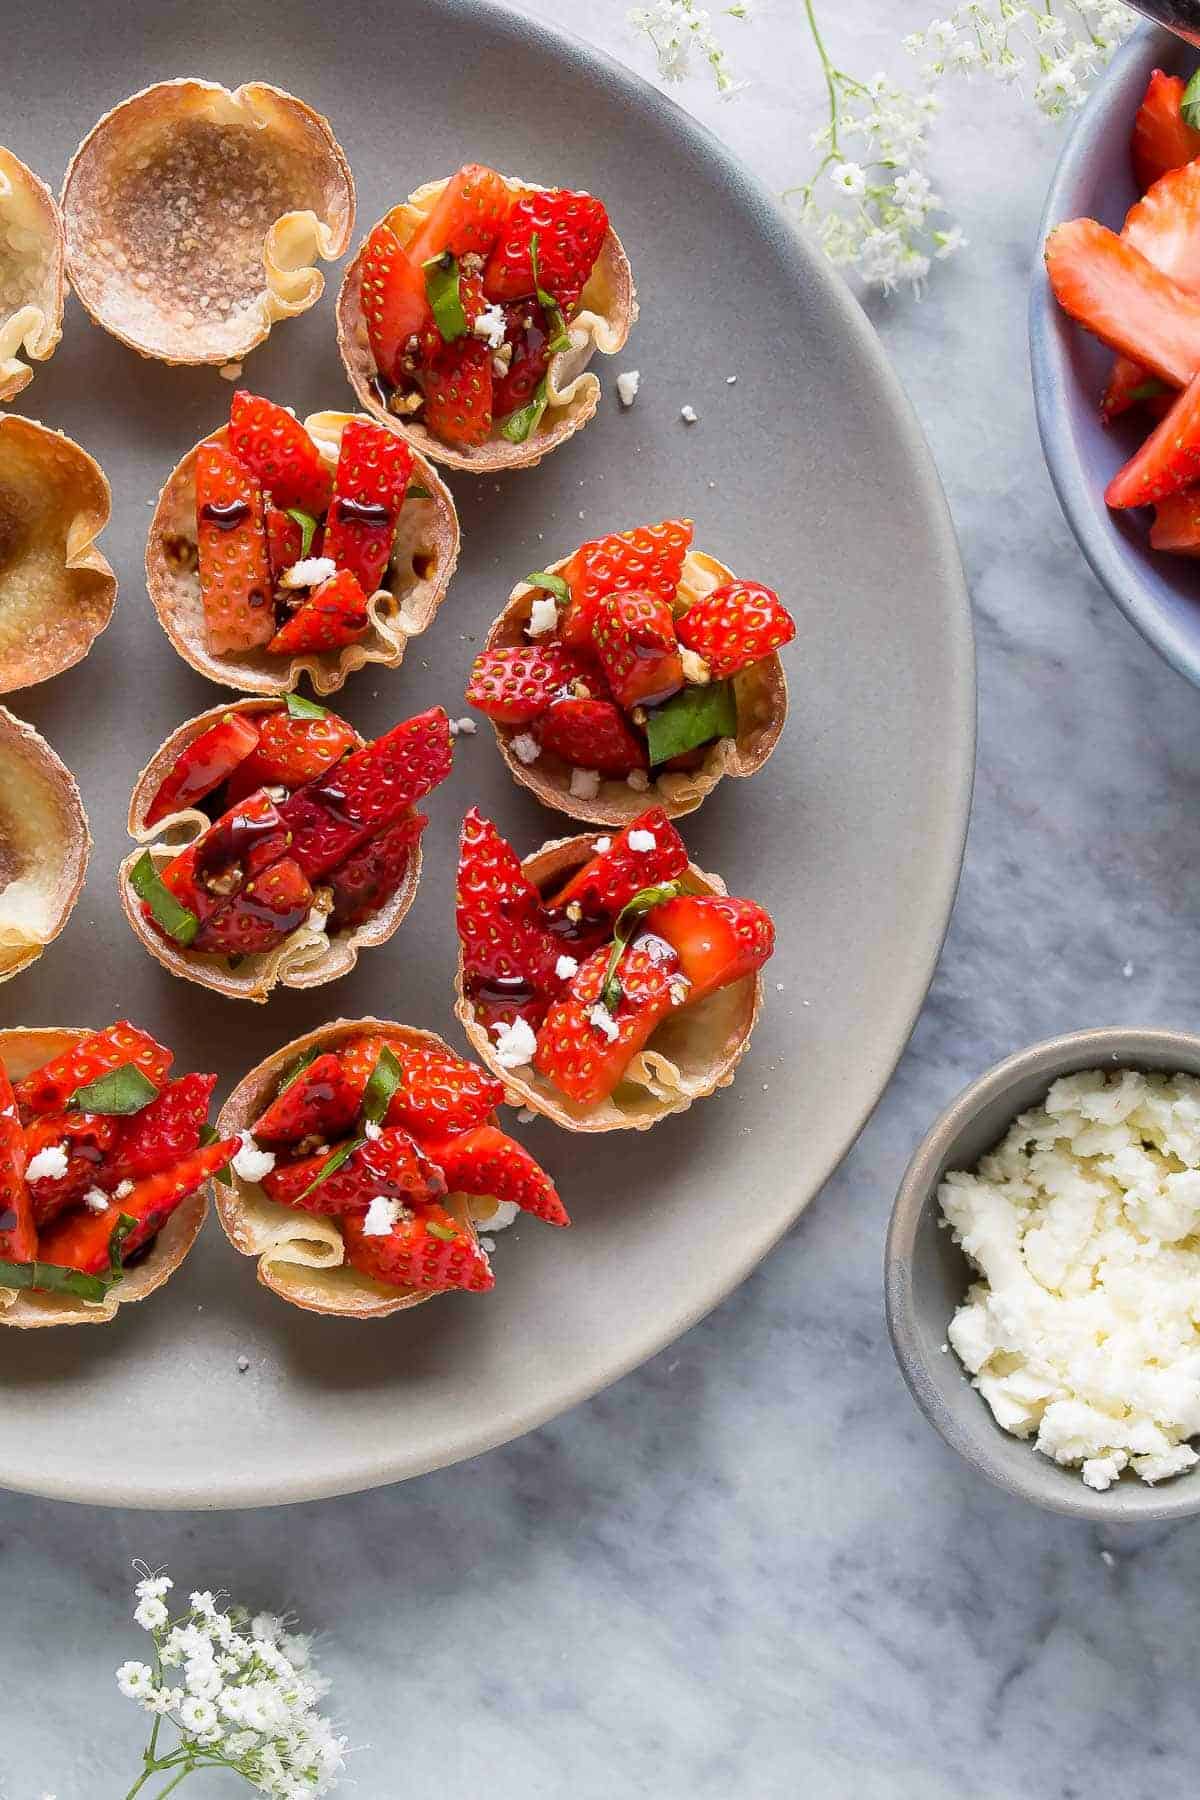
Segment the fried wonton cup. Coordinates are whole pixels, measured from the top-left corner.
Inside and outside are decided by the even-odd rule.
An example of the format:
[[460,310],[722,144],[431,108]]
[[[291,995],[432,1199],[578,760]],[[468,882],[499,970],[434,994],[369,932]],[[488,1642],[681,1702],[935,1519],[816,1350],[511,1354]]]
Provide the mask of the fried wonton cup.
[[[651,772],[647,786],[632,787],[624,777],[602,778],[595,799],[581,798],[570,791],[572,767],[547,751],[531,764],[524,763],[512,749],[513,740],[530,729],[490,721],[502,756],[515,780],[545,805],[592,824],[625,827],[650,804],[659,803],[670,818],[679,818],[697,809],[724,776],[747,777],[757,773],[774,750],[788,715],[787,679],[777,652],[732,677],[738,712],[738,730],[735,738],[722,738],[706,748],[703,762],[695,770]],[[520,582],[488,633],[484,649],[508,648],[528,643],[525,632],[534,598],[544,597],[543,591]],[[737,578],[712,556],[693,550],[685,558],[677,594],[689,604]],[[570,559],[563,558],[546,566],[554,574]]]
[[[360,298],[365,238],[345,272],[337,304],[338,344],[349,380],[361,405],[374,417],[401,433],[420,453],[454,468],[480,474],[533,466],[585,425],[596,411],[601,391],[599,379],[585,369],[596,351],[612,355],[622,348],[639,313],[631,269],[622,244],[610,225],[582,294],[577,314],[568,325],[571,347],[550,357],[546,375],[549,403],[539,424],[524,443],[510,443],[496,432],[480,447],[447,444],[416,419],[390,411],[381,398]],[[429,214],[450,178],[425,183],[384,217],[403,245],[409,242]],[[505,184],[515,192],[541,191],[538,185],[505,175]]]
[[338,979],[354,968],[360,949],[382,944],[396,931],[415,899],[423,865],[419,837],[410,848],[405,878],[383,907],[358,926],[328,934],[300,925],[284,942],[267,952],[246,955],[232,968],[229,957],[178,945],[161,935],[146,918],[129,876],[146,848],[159,871],[208,828],[212,820],[197,807],[167,814],[148,829],[145,817],[163,781],[186,746],[228,713],[263,714],[281,708],[282,700],[244,699],[215,707],[183,724],[168,738],[137,777],[131,798],[126,828],[140,846],[120,864],[117,877],[121,903],[132,930],[152,956],[171,973],[225,995],[264,1003],[274,987],[311,988]]
[[[315,1215],[270,1201],[258,1184],[243,1180],[230,1165],[231,1185],[217,1185],[218,1217],[231,1243],[240,1253],[258,1258],[258,1281],[291,1303],[307,1311],[360,1319],[381,1318],[438,1297],[438,1291],[390,1286],[359,1272],[345,1261],[343,1238],[336,1217]],[[291,1063],[311,1049],[325,1053],[362,1036],[378,1036],[398,1047],[450,1050],[441,1038],[430,1032],[371,1017],[355,1020],[338,1019],[290,1042],[251,1070],[239,1083],[221,1110],[216,1129],[226,1137],[249,1131],[275,1095],[280,1078]],[[450,1193],[440,1203],[475,1237],[475,1219],[484,1222],[496,1212],[495,1201]]]
[[[26,1329],[71,1324],[103,1324],[112,1320],[120,1306],[144,1299],[165,1283],[191,1250],[208,1211],[210,1184],[206,1182],[175,1209],[145,1254],[112,1287],[102,1302],[88,1302],[69,1295],[0,1287],[0,1325]],[[0,1029],[0,1055],[13,1084],[63,1052],[74,1042],[88,1034],[88,1028]]]
[[[195,493],[196,444],[175,468],[160,493],[152,518],[146,552],[146,577],[149,594],[163,628],[180,655],[204,676],[224,685],[259,694],[280,695],[296,689],[305,674],[322,697],[340,689],[350,674],[369,663],[395,668],[402,662],[409,639],[426,631],[442,601],[458,561],[460,537],[453,497],[435,469],[418,453],[409,486],[423,489],[428,498],[405,497],[386,585],[368,600],[370,628],[366,637],[337,649],[284,657],[260,649],[216,655],[209,647],[200,586]],[[322,411],[302,421],[331,470],[336,466],[342,433],[354,415]],[[201,441],[228,445],[228,426],[223,426]]]
[[7,981],[36,961],[65,925],[83,886],[92,842],[75,778],[42,736],[0,705],[0,981]]
[[[515,1070],[501,1066],[493,1044],[467,996],[460,944],[455,989],[455,1012],[478,1059],[505,1083],[508,1103],[527,1107],[573,1132],[602,1132],[631,1129],[645,1130],[733,1081],[765,998],[761,974],[746,976],[691,1006],[682,1007],[660,1023],[644,1049],[631,1060],[620,1084],[608,1098],[587,1107],[569,1099],[531,1064]],[[555,894],[595,852],[596,834],[549,841],[521,864],[525,874],[546,896]],[[685,892],[701,895],[725,895],[728,891],[721,879],[690,864],[681,879]]]
[[306,311],[322,294],[325,279],[312,260],[340,258],[350,241],[356,207],[351,169],[327,121],[303,102],[267,83],[247,83],[232,92],[212,82],[184,78],[147,87],[105,115],[84,139],[69,164],[62,195],[68,277],[95,322],[140,354],[174,364],[222,363],[243,357],[267,337],[274,322]]
[[27,687],[60,673],[81,660],[110,621],[117,594],[116,575],[94,542],[111,517],[111,491],[105,475],[93,458],[62,433],[15,414],[0,415],[0,694]]
[[64,303],[64,231],[57,203],[47,186],[8,150],[0,146],[0,403],[8,402],[28,385],[34,373],[19,353],[39,362],[49,359],[60,340]]

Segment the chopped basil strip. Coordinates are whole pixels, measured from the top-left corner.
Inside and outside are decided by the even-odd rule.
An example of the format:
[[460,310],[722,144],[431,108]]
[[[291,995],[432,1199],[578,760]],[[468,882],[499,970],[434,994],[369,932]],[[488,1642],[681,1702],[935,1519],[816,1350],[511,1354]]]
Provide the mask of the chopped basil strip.
[[313,544],[318,522],[314,516],[298,508],[285,509],[288,516],[300,526],[302,533],[300,560],[308,558]]
[[129,1063],[108,1072],[76,1091],[67,1102],[67,1109],[109,1115],[126,1115],[138,1112],[157,1097],[159,1090],[135,1064]]
[[109,1285],[114,1284],[122,1279],[124,1272],[122,1256],[124,1243],[139,1223],[134,1216],[121,1212],[113,1228],[109,1241]]
[[519,443],[526,441],[538,425],[548,403],[548,396],[544,376],[536,390],[532,401],[524,407],[507,415],[499,424],[499,433],[510,442]]
[[461,297],[459,266],[456,259],[448,253],[442,253],[424,263],[426,293],[436,326],[444,342],[452,342],[468,334],[468,324]]
[[285,697],[286,708],[289,715],[297,719],[320,719],[329,715],[327,709],[297,693],[289,692]]
[[[219,1134],[211,1123],[205,1121],[200,1128],[200,1145],[206,1147],[219,1140]],[[233,1185],[228,1162],[213,1172],[213,1178],[227,1186]]]
[[628,902],[617,917],[614,929],[614,936],[601,994],[601,1003],[611,1013],[621,1000],[621,989],[618,973],[619,963],[640,920],[657,905],[674,898],[682,891],[682,884],[676,880],[644,888]]
[[538,570],[531,573],[525,577],[526,584],[541,588],[552,595],[557,602],[564,604],[570,601],[570,590],[568,584],[562,577],[552,573]]
[[420,484],[409,484],[406,489],[404,499],[430,500],[433,496],[430,491]]
[[376,1124],[381,1124],[386,1114],[391,1100],[402,1080],[402,1071],[397,1059],[391,1049],[384,1045],[365,1089],[361,1115],[364,1120]]
[[175,897],[159,876],[149,852],[145,851],[131,869],[129,879],[137,895],[148,904],[153,918],[174,941],[184,947],[191,944],[199,929],[199,919]]
[[548,347],[552,353],[570,348],[570,341],[561,307],[557,299],[541,285],[538,263],[538,233],[532,233],[530,244],[530,257],[537,300],[547,315],[550,327]]
[[300,1055],[289,1065],[278,1085],[276,1097],[280,1095],[295,1082],[298,1078],[317,1058],[322,1053],[315,1045]]
[[348,1160],[351,1155],[367,1141],[362,1135],[347,1140],[335,1149],[318,1171],[314,1178],[292,1204],[297,1204],[310,1194]]
[[1133,401],[1142,401],[1163,395],[1171,391],[1165,383],[1157,378],[1150,378],[1131,389],[1127,397]]
[[1200,129],[1200,69],[1192,75],[1185,89],[1180,104],[1181,115],[1186,123],[1193,129]]
[[646,722],[650,761],[652,765],[660,764],[684,752],[719,738],[735,736],[737,728],[737,705],[731,683],[726,680],[703,685],[686,687],[660,707],[649,709]]
[[428,1234],[447,1242],[454,1241],[458,1235],[457,1230],[445,1226],[436,1221],[427,1222],[426,1229]]
[[38,1262],[20,1263],[0,1261],[0,1286],[21,1289],[36,1289],[67,1294],[87,1301],[102,1302],[106,1297],[110,1283],[104,1278],[52,1264]]

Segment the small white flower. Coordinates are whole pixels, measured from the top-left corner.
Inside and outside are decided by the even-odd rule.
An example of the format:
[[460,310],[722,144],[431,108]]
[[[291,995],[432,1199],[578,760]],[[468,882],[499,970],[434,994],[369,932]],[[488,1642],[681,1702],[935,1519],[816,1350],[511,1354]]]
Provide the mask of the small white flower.
[[208,1699],[201,1698],[193,1694],[188,1694],[181,1702],[178,1709],[179,1718],[185,1729],[193,1733],[208,1733],[218,1724],[218,1715],[216,1709]]
[[[211,1591],[192,1591],[189,1597],[189,1604],[192,1611],[199,1614],[206,1620],[210,1620],[216,1616],[216,1602],[215,1597]],[[192,1627],[193,1631],[198,1628]]]
[[161,1599],[171,1590],[174,1584],[170,1578],[163,1575],[149,1574],[136,1584],[135,1594],[138,1599],[156,1598]]
[[147,1597],[139,1602],[134,1612],[134,1621],[143,1629],[151,1632],[160,1628],[167,1623],[168,1615],[167,1609],[162,1600],[156,1597]]
[[830,170],[829,179],[832,185],[842,193],[853,198],[862,196],[866,190],[866,175],[862,167],[856,162],[844,162],[836,165]]
[[153,1672],[148,1665],[135,1661],[127,1661],[119,1667],[116,1673],[117,1684],[121,1693],[126,1697],[132,1699],[140,1699],[153,1691],[155,1686]]
[[940,260],[945,260],[967,245],[968,241],[960,227],[956,225],[944,231],[934,231],[934,240],[938,247],[935,251],[935,257]]
[[177,1694],[175,1690],[168,1686],[161,1686],[154,1689],[141,1698],[140,1703],[145,1711],[158,1716],[165,1716],[171,1713],[175,1705]]

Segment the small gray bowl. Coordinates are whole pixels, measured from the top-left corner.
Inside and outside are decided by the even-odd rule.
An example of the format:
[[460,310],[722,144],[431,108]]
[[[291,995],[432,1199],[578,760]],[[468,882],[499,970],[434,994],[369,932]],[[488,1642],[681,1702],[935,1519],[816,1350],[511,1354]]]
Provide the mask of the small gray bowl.
[[916,1151],[901,1184],[891,1218],[885,1250],[885,1298],[888,1326],[898,1363],[915,1400],[940,1435],[976,1469],[1010,1493],[1057,1512],[1106,1524],[1178,1518],[1200,1512],[1200,1467],[1152,1487],[1127,1474],[1102,1493],[1086,1487],[1077,1469],[1063,1469],[1024,1440],[1002,1431],[952,1350],[945,1350],[948,1325],[974,1276],[970,1264],[948,1229],[939,1228],[938,1186],[949,1170],[971,1169],[1004,1135],[1018,1114],[1040,1103],[1056,1078],[1095,1067],[1200,1075],[1200,1036],[1174,1031],[1119,1027],[1088,1029],[1039,1043],[1004,1060],[965,1089],[938,1119]]

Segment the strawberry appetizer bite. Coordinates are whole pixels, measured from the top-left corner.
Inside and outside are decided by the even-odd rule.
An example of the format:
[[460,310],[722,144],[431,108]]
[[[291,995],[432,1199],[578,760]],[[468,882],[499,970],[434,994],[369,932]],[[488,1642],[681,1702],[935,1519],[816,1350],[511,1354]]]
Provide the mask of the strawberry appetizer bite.
[[159,498],[147,546],[147,582],[160,620],[176,648],[201,674],[255,693],[292,691],[306,672],[319,694],[331,692],[364,663],[400,664],[409,638],[428,628],[457,562],[459,534],[452,498],[433,468],[400,436],[365,417],[320,412],[303,421],[268,399],[239,390],[233,397],[229,423],[196,446],[172,473]]
[[284,1047],[245,1077],[220,1113],[219,1129],[240,1145],[232,1162],[232,1183],[217,1196],[221,1222],[237,1250],[257,1258],[259,1281],[304,1310],[361,1318],[383,1317],[451,1289],[486,1292],[495,1282],[475,1225],[500,1230],[523,1210],[552,1225],[570,1223],[552,1180],[535,1160],[496,1124],[495,1109],[504,1098],[503,1084],[427,1032],[370,1018],[329,1024]]
[[774,922],[753,900],[729,897],[721,881],[689,864],[685,845],[661,807],[652,807],[614,837],[587,835],[550,843],[523,862],[490,822],[472,808],[462,827],[457,892],[457,925],[460,944],[456,1012],[479,1056],[525,1104],[573,1130],[644,1129],[732,1081],[762,1004],[761,969],[774,950]]
[[337,978],[354,966],[359,948],[384,942],[395,930],[413,901],[421,870],[420,837],[428,818],[414,808],[450,773],[452,750],[448,716],[437,707],[402,722],[375,740],[365,742],[347,722],[313,702],[289,693],[284,700],[243,700],[201,715],[179,728],[153,758],[135,785],[129,813],[129,832],[145,846],[125,859],[117,878],[130,925],[148,950],[172,972],[231,996],[264,1001],[274,986],[311,987]]
[[623,346],[637,312],[630,266],[601,201],[587,193],[533,186],[471,163],[449,178],[424,185],[376,225],[348,268],[338,302],[338,337],[343,360],[360,403],[435,459],[476,472],[531,465],[585,424],[595,411],[601,389],[594,375],[583,372],[594,350],[612,354]]
[[787,713],[787,685],[777,651],[795,636],[795,622],[772,589],[739,579],[715,559],[692,548],[692,521],[680,518],[604,536],[532,575],[514,589],[471,670],[465,699],[489,717],[508,768],[546,804],[594,823],[625,825],[653,798],[674,818],[694,810],[724,775],[749,776],[762,766],[778,741]]
[[143,1299],[163,1283],[188,1253],[206,1214],[208,1184],[239,1148],[239,1139],[221,1140],[206,1121],[216,1075],[190,1074],[171,1079],[172,1052],[124,1020],[102,1031],[9,1029],[0,1031],[0,1324],[23,1328],[109,1321],[121,1303]]

